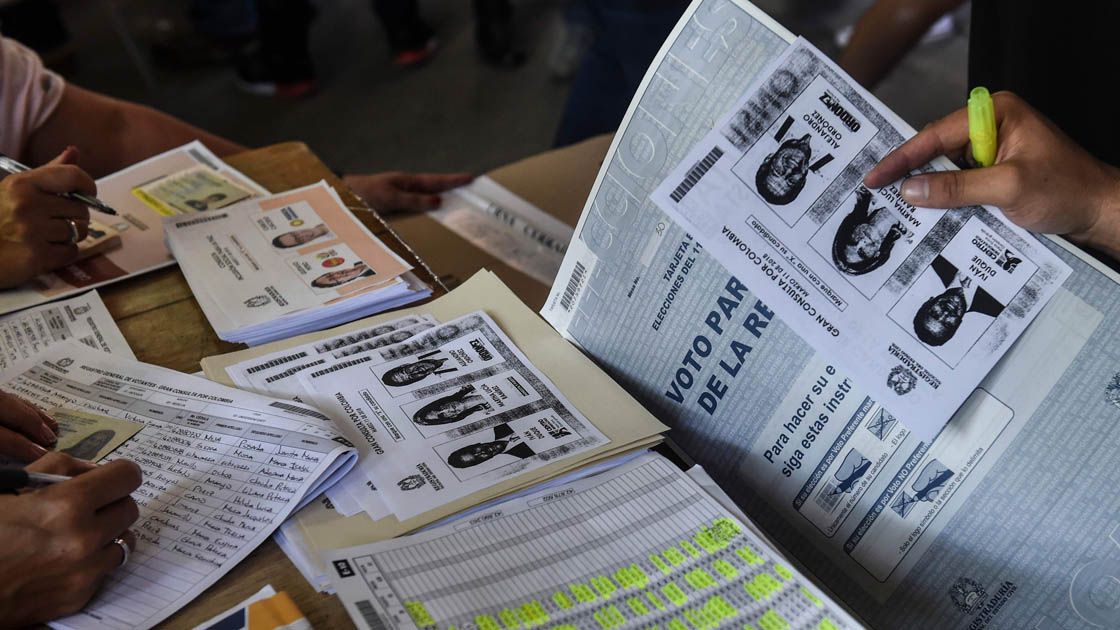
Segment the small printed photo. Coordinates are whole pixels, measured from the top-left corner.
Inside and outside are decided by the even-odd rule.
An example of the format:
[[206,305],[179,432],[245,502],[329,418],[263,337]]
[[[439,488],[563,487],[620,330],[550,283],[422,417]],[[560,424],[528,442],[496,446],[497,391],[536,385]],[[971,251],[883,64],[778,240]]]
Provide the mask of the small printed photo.
[[889,313],[893,320],[949,366],[955,367],[1005,311],[1007,305],[1026,284],[1037,268],[988,228],[978,218],[972,217],[920,275]]
[[322,243],[335,239],[335,235],[306,201],[301,201],[282,207],[258,213],[253,216],[253,223],[272,247],[282,251],[298,250],[306,245]]
[[166,176],[133,189],[134,194],[151,207],[164,216],[172,216],[184,213],[201,212],[223,208],[252,197],[253,193],[206,165],[199,165],[189,169]]
[[[449,379],[466,377],[506,361],[505,356],[497,350],[481,331],[476,331],[447,342],[433,349],[414,354],[409,354],[372,367],[373,374],[385,387],[387,392],[394,397],[417,391],[432,392],[434,387]],[[383,350],[393,350],[392,345]],[[401,404],[408,403],[406,398]]]
[[412,421],[417,425],[432,426],[445,425],[458,423],[477,415],[485,414],[494,408],[481,396],[473,385],[468,384],[447,395],[438,398],[424,405],[411,414]]
[[849,101],[822,76],[816,76],[753,144],[732,168],[732,172],[788,225],[793,226],[818,199],[833,180],[875,136],[877,128],[864,118]]
[[331,232],[323,222],[311,227],[295,229],[281,233],[272,239],[271,243],[274,248],[281,249],[286,249],[298,247],[324,237],[330,236]]
[[440,350],[436,350],[425,354],[419,355],[413,360],[401,364],[387,370],[380,377],[381,382],[389,388],[399,388],[411,386],[433,376],[438,376],[456,372],[458,369],[454,364],[446,365],[451,359]]
[[809,241],[809,245],[850,284],[871,300],[931,228],[930,222],[920,215],[893,190],[883,189],[875,192],[861,186],[847,196]]
[[420,433],[428,437],[451,430],[463,425],[485,419],[523,406],[542,399],[540,395],[522,374],[509,370],[427,396],[427,390],[418,390],[414,395],[422,398],[401,405],[402,412],[411,419]]
[[436,446],[435,452],[461,482],[507,467],[512,467],[511,474],[524,466],[512,466],[580,439],[580,435],[573,430],[550,409],[524,417]]
[[288,260],[289,265],[315,293],[330,293],[347,284],[360,279],[373,277],[377,273],[352,251],[347,245],[338,245],[333,247],[318,250]]

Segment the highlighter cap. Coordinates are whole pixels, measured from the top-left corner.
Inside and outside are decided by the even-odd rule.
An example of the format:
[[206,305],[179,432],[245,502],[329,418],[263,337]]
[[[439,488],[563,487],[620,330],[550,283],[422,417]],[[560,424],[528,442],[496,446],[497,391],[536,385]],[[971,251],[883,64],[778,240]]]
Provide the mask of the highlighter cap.
[[974,157],[982,166],[990,166],[995,160],[997,148],[997,131],[993,101],[988,90],[983,87],[977,87],[970,91],[968,105],[969,135]]
[[977,87],[971,90],[968,101],[968,108],[969,128],[971,134],[996,135],[994,108],[993,102],[989,92],[985,87]]

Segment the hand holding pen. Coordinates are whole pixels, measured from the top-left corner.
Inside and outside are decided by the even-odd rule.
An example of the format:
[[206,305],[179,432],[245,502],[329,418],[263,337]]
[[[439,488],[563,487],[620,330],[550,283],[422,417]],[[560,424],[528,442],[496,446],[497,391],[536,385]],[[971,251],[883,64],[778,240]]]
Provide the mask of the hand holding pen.
[[0,168],[17,171],[0,180],[0,289],[18,286],[43,273],[69,264],[78,258],[78,243],[86,237],[90,218],[86,200],[75,201],[74,194],[93,198],[96,194],[96,186],[92,178],[75,164],[78,150],[70,146],[48,164],[38,168],[21,171],[22,166],[7,158],[0,161]]
[[123,459],[97,466],[57,453],[49,453],[22,471],[41,480],[66,477],[14,495],[0,495],[0,537],[7,550],[0,558],[0,575],[4,576],[4,588],[0,590],[0,612],[7,623],[19,626],[46,621],[77,611],[89,601],[107,577],[127,562],[136,544],[135,534],[129,530],[139,515],[138,505],[129,496],[142,482],[140,467]]

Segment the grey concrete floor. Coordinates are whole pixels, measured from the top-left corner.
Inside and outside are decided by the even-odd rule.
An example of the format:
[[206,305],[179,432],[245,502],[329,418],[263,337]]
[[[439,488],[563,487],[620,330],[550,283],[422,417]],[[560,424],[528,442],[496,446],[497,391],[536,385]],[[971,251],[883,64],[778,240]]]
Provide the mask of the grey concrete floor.
[[[62,1],[63,13],[74,34],[76,55],[64,71],[71,82],[112,95],[151,104],[197,125],[251,146],[293,139],[307,141],[329,165],[352,172],[394,169],[483,171],[549,148],[568,88],[549,77],[548,54],[556,41],[563,0],[515,0],[519,36],[531,54],[525,66],[512,71],[489,68],[480,62],[475,51],[470,2],[421,0],[422,11],[439,33],[442,49],[431,62],[420,68],[402,71],[391,66],[383,35],[367,0],[323,0],[312,30],[312,50],[322,88],[315,97],[293,102],[251,96],[236,90],[232,69],[216,66],[173,72],[156,68],[156,88],[145,87],[112,26],[106,2]],[[917,128],[961,105],[965,94],[967,38],[962,29],[952,38],[914,50],[875,93]],[[833,32],[857,19],[870,0],[758,0],[761,7],[832,55],[837,53]],[[119,14],[144,48],[146,28],[156,16],[174,15],[185,3],[172,0],[116,0]]]

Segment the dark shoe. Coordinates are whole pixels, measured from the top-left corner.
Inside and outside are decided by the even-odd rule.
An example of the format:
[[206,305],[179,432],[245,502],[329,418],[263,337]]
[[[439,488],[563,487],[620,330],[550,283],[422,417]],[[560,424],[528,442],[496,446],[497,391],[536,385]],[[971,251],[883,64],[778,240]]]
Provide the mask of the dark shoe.
[[237,64],[237,84],[239,88],[248,93],[261,96],[273,96],[285,99],[297,99],[307,97],[317,91],[317,79],[309,57],[303,57],[287,59],[267,59],[258,50],[251,54],[242,57]]
[[510,19],[492,19],[484,21],[480,19],[476,26],[476,37],[479,53],[486,64],[501,68],[515,68],[521,66],[526,58],[525,52],[515,47],[512,27]]

